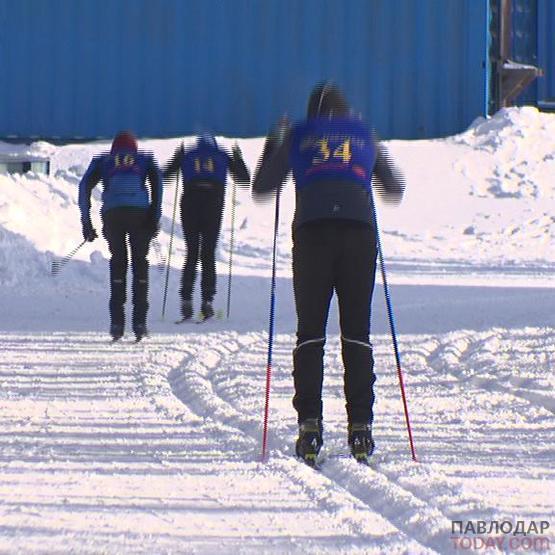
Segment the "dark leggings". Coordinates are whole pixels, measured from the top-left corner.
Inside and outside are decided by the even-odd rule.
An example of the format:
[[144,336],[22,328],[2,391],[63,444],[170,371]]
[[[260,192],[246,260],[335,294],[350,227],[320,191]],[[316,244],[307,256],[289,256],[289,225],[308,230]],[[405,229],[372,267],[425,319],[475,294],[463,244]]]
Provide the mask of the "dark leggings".
[[124,326],[124,305],[126,301],[126,280],[128,265],[128,254],[127,241],[130,247],[133,279],[132,283],[133,317],[133,326],[146,324],[146,317],[148,309],[148,265],[147,256],[151,237],[147,227],[147,209],[128,208],[113,208],[103,214],[103,233],[108,243],[111,255],[110,266],[110,281],[111,293],[109,305],[111,320],[111,324]]
[[344,372],[344,387],[348,422],[364,423],[372,421],[372,408],[374,400],[373,385],[375,380],[372,349],[369,339],[370,325],[370,308],[375,279],[377,249],[374,229],[369,225],[343,221],[322,221],[303,225],[294,231],[293,262],[293,281],[298,322],[297,333],[297,345],[293,353],[295,394],[293,404],[298,414],[299,422],[307,418],[322,418],[323,357],[329,306],[334,290],[338,297]]
[[201,288],[202,299],[206,301],[212,301],[216,291],[216,269],[215,252],[220,231],[223,206],[223,200],[209,192],[201,191],[183,198],[181,204],[181,210],[182,226],[187,249],[187,254],[182,273],[180,294],[183,300],[191,300],[194,287],[199,259],[202,267]]

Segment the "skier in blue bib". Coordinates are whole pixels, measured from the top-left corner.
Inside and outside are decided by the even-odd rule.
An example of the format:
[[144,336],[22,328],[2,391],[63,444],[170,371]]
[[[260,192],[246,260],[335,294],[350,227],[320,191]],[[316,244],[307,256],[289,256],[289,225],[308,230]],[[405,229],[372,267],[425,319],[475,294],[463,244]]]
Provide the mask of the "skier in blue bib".
[[375,278],[377,251],[376,228],[372,209],[371,181],[375,183],[381,196],[387,201],[398,203],[402,198],[404,187],[403,179],[388,158],[385,149],[374,138],[364,123],[351,115],[350,109],[341,91],[334,85],[327,83],[316,86],[309,98],[307,119],[292,126],[284,119],[273,129],[266,141],[253,183],[253,198],[263,199],[280,187],[291,170],[296,188],[296,206],[293,224],[293,282],[298,323],[296,347],[293,352],[293,372],[295,391],[293,403],[298,415],[299,433],[295,453],[309,464],[314,464],[323,442],[322,406],[323,360],[329,306],[334,291],[338,296],[348,429],[348,441],[353,457],[365,462],[375,448],[371,432],[374,399],[373,386],[375,380],[372,347],[369,339],[370,308]]
[[193,292],[199,258],[202,266],[201,291],[202,301],[200,310],[204,320],[215,315],[212,303],[216,290],[216,274],[215,251],[220,231],[224,205],[226,179],[229,171],[239,185],[247,187],[250,183],[250,176],[238,145],[233,146],[231,155],[219,146],[212,135],[206,134],[199,137],[192,148],[184,149],[182,144],[177,150],[163,172],[164,179],[168,180],[181,169],[183,184],[183,191],[180,202],[182,227],[187,249],[187,254],[182,273],[180,292],[182,321],[189,320],[193,315]]
[[[131,132],[121,132],[114,138],[110,152],[93,158],[79,185],[79,205],[84,240],[93,241],[98,237],[90,218],[90,199],[93,188],[102,180],[103,184],[101,217],[103,225],[102,233],[108,242],[111,255],[110,266],[110,297],[109,306],[111,322],[110,333],[115,341],[123,336],[125,327],[124,306],[126,299],[126,280],[128,263],[127,238],[130,246],[133,276],[132,287],[133,308],[132,325],[137,341],[147,334],[146,321],[148,309],[148,263],[147,258],[150,241],[158,233],[162,199],[162,182],[160,170],[152,154],[138,151],[136,138]],[[147,179],[150,185],[150,192],[147,186]]]

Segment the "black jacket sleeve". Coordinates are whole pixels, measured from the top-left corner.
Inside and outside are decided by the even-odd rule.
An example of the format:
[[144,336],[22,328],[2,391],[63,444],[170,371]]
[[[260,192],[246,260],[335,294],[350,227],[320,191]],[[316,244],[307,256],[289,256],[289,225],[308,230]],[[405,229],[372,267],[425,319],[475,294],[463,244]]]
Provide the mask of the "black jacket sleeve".
[[150,211],[153,218],[157,221],[160,219],[161,215],[162,195],[163,191],[162,174],[154,159],[153,159],[147,171],[147,175],[151,189],[151,204]]
[[291,169],[289,159],[291,140],[291,132],[288,132],[281,143],[275,135],[271,134],[266,140],[261,158],[257,166],[252,188],[253,197],[256,199],[263,199],[280,187],[286,179]]
[[163,170],[163,179],[166,180],[177,173],[180,167],[184,154],[184,147],[182,143],[176,150],[172,158],[168,163]]
[[235,182],[241,185],[246,186],[250,185],[250,173],[243,159],[241,151],[238,146],[233,146],[232,154],[229,158],[229,170]]
[[82,222],[90,222],[90,199],[92,191],[102,178],[102,171],[99,157],[94,157],[90,164],[79,185],[79,191],[78,202],[80,210]]
[[405,188],[405,180],[403,175],[394,163],[384,145],[375,139],[377,155],[372,177],[372,184],[376,189],[379,195],[385,203],[392,204],[399,204],[402,199]]

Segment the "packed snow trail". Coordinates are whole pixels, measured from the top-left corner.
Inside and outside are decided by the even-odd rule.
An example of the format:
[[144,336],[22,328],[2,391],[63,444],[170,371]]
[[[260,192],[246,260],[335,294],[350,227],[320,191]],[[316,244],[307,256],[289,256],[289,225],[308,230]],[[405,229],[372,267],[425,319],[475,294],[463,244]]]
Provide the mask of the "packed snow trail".
[[[551,465],[553,424],[553,376],[541,369],[555,365],[555,340],[547,330],[510,331],[494,329],[480,334],[460,332],[443,336],[403,336],[405,367],[411,370],[406,383],[420,464],[411,462],[388,337],[375,337],[378,380],[375,428],[377,450],[369,469],[348,458],[338,339],[329,340],[325,389],[325,453],[330,454],[320,474],[304,466],[292,457],[296,425],[290,403],[292,392],[290,360],[293,335],[277,335],[271,409],[270,460],[266,465],[259,462],[263,388],[265,334],[227,331],[154,336],[137,346],[128,338],[112,346],[103,335],[89,333],[3,334],[4,357],[1,363],[0,418],[0,551],[44,552],[209,553],[220,551],[243,553],[451,553],[450,520],[503,518],[548,519],[553,513],[548,488],[555,478]],[[514,364],[520,367],[518,390],[507,385]]]
[[[171,346],[184,342],[183,336],[149,338],[149,344],[107,344],[103,336],[90,334],[3,335],[4,354],[2,365],[0,495],[0,550],[31,552],[176,552],[213,553],[222,549],[243,553],[266,552],[325,552],[387,549],[394,554],[411,545],[414,552],[430,552],[342,488],[283,457],[265,466],[257,461],[258,440],[233,425],[233,419],[220,418],[194,403],[190,407],[177,399],[171,389],[176,370],[194,374],[196,363],[188,351],[207,345],[197,337],[186,349]],[[217,406],[227,403],[216,394],[189,391],[190,396]]]

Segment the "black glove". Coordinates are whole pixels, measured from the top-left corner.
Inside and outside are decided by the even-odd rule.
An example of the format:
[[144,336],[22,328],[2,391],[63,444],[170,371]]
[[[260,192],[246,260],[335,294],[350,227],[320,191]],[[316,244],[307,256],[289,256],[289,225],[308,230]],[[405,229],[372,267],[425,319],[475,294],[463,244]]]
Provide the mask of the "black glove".
[[93,242],[97,237],[98,239],[98,235],[96,231],[92,225],[92,221],[88,220],[82,223],[82,232],[84,240],[88,242]]

